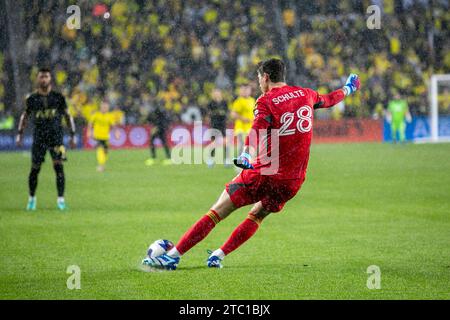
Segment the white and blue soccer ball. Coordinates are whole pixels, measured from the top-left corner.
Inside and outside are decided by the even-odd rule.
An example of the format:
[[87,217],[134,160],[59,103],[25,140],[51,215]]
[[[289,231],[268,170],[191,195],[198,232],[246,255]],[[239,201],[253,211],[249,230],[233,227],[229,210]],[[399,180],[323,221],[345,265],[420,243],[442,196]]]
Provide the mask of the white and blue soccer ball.
[[174,247],[174,244],[169,240],[159,239],[152,243],[149,247],[147,252],[148,256],[152,258],[160,256],[164,254]]

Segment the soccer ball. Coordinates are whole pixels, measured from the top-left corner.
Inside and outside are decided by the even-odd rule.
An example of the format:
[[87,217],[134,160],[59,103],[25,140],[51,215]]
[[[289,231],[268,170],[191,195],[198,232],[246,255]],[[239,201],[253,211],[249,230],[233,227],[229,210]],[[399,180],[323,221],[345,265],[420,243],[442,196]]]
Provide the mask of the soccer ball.
[[161,256],[174,247],[174,244],[169,240],[158,239],[149,246],[147,254],[150,258]]

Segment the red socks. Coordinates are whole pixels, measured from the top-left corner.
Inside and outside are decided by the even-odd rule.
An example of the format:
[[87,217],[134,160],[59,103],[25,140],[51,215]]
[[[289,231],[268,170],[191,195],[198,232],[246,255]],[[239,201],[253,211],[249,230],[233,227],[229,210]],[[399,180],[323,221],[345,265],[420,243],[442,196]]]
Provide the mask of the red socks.
[[254,216],[250,214],[233,232],[230,237],[221,248],[225,255],[227,255],[236,249],[254,235],[258,228],[261,221]]
[[211,210],[199,220],[184,234],[175,247],[181,255],[185,253],[189,250],[199,242],[204,239],[221,219],[217,213],[213,210]]
[[[181,256],[184,254],[199,242],[204,239],[221,219],[219,216],[214,210],[211,210],[199,220],[184,234],[175,247]],[[253,236],[257,230],[261,221],[254,216],[249,214],[247,218],[236,228],[228,239],[221,248],[225,255],[227,255],[236,249]]]

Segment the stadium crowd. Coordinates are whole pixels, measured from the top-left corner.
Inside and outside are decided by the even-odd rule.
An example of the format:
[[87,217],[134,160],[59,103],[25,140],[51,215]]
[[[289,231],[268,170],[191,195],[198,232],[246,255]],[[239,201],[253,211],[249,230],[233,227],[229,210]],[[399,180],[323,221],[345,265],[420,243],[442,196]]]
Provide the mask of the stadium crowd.
[[[272,20],[273,13],[267,11],[263,1],[251,0],[182,0],[156,1],[134,0],[104,1],[96,5],[89,1],[81,2],[81,30],[68,29],[66,23],[68,1],[55,1],[40,2],[38,10],[32,12],[26,20],[26,65],[30,74],[30,84],[35,78],[38,66],[51,66],[56,86],[67,98],[71,113],[79,123],[84,123],[98,107],[103,96],[107,97],[116,113],[123,114],[126,123],[131,124],[145,122],[148,114],[156,104],[166,107],[175,120],[187,119],[183,115],[186,111],[199,109],[203,115],[213,88],[220,88],[229,104],[237,96],[239,85],[249,83],[253,88],[253,95],[258,96],[258,90],[255,80],[255,64],[262,59],[280,54],[276,32]],[[448,1],[440,1],[431,13],[426,1],[350,1],[279,2],[283,27],[286,32],[286,56],[295,63],[297,84],[328,91],[339,87],[350,72],[359,73],[364,90],[347,100],[345,105],[324,115],[338,119],[342,117],[380,117],[393,91],[398,91],[407,98],[413,115],[427,113],[427,81],[432,73],[450,73],[450,16]],[[368,30],[366,8],[374,2],[382,4],[381,29]],[[4,105],[4,92],[13,84],[3,76],[0,87],[0,110],[4,115],[16,114],[21,110],[12,110]],[[4,51],[0,57],[0,70],[10,60]],[[434,34],[432,45],[429,40],[431,30]]]

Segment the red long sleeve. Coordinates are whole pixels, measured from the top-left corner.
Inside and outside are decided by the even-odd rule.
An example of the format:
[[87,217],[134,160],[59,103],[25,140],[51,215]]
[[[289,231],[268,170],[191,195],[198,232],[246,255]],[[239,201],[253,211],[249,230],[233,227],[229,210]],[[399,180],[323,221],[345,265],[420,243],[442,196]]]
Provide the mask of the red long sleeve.
[[345,96],[344,90],[340,89],[338,89],[328,94],[322,95],[318,94],[317,101],[318,102],[314,105],[314,109],[323,108],[328,108],[333,106],[344,100]]

